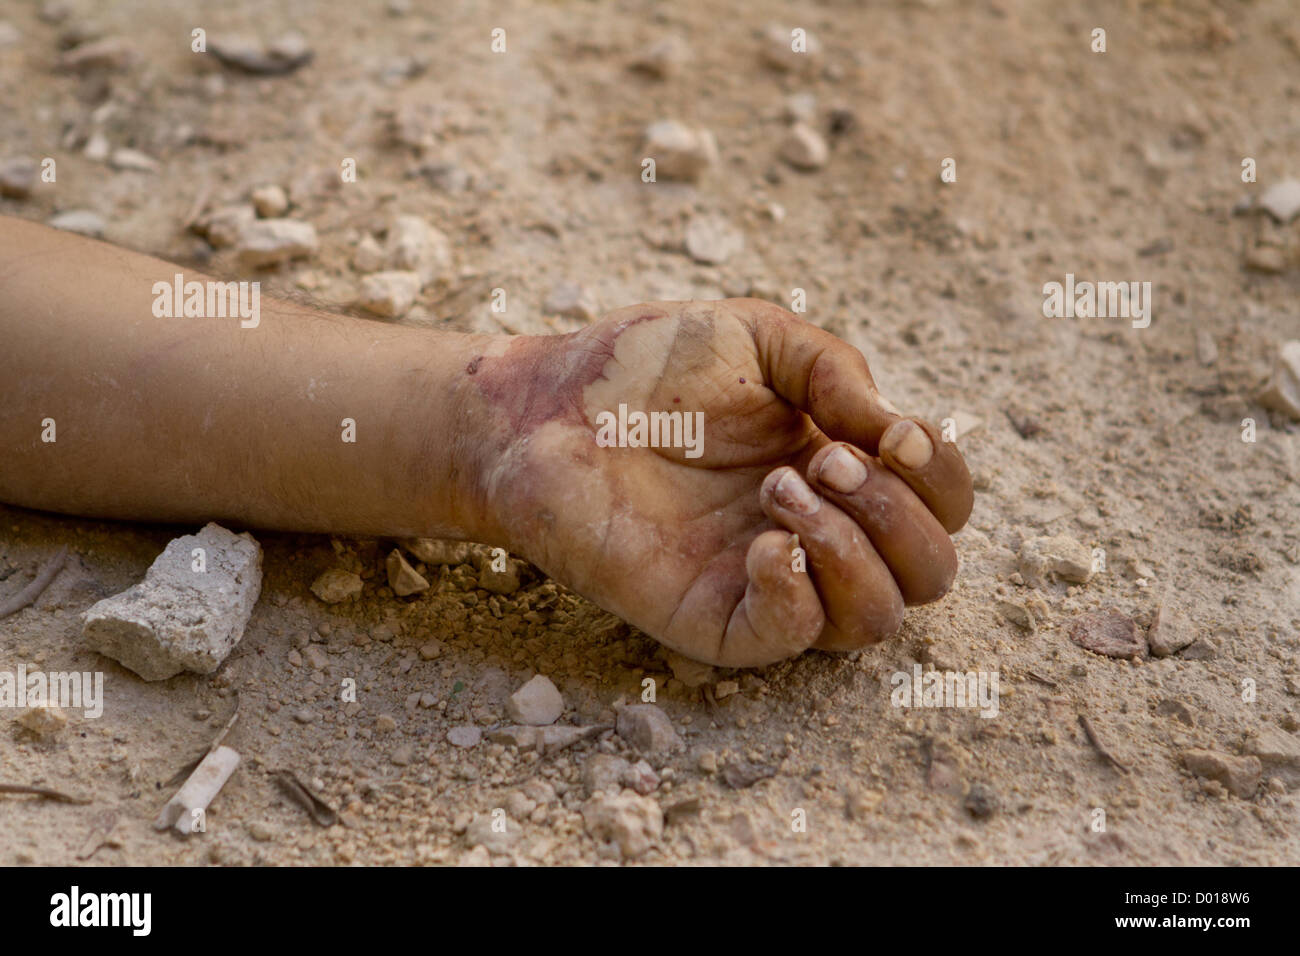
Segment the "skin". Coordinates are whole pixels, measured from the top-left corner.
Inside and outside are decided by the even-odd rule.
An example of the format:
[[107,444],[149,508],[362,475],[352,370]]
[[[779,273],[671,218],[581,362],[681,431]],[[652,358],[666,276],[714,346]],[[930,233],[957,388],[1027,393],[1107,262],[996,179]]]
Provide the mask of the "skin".
[[[784,310],[760,300],[644,304],[616,311],[576,334],[557,336],[481,336],[439,332],[342,317],[298,304],[263,299],[257,328],[224,318],[155,318],[152,285],[183,270],[187,281],[208,278],[147,256],[18,220],[0,220],[0,472],[0,499],[20,506],[103,518],[245,526],[338,534],[461,538],[502,546],[684,655],[723,666],[759,666],[814,648],[845,651],[883,640],[901,627],[904,606],[937,600],[950,588],[958,563],[949,535],[966,523],[974,497],[961,454],[928,423],[901,417],[877,392],[862,353]],[[598,414],[624,403],[634,410],[703,412],[703,455],[688,459],[683,448],[602,448],[595,441]],[[342,441],[344,418],[356,420],[356,442]],[[56,420],[56,442],[40,440],[46,418]]]

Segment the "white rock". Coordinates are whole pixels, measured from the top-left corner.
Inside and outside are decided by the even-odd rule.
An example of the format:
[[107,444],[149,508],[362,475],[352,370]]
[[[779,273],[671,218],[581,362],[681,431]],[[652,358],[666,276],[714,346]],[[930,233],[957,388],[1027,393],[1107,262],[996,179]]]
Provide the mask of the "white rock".
[[224,248],[234,246],[239,240],[240,234],[247,224],[256,220],[255,208],[248,204],[232,204],[218,207],[200,218],[194,227],[215,248]]
[[1267,408],[1277,411],[1295,420],[1300,420],[1300,340],[1291,340],[1283,343],[1279,349],[1272,379],[1258,395],[1257,400]]
[[564,708],[562,695],[551,680],[543,675],[538,674],[526,683],[510,697],[507,706],[508,712],[512,718],[522,724],[533,726],[542,726],[552,724],[562,715]]
[[363,590],[363,581],[357,574],[340,569],[330,569],[318,576],[311,586],[312,592],[325,604],[335,604],[360,597]]
[[521,833],[520,825],[503,812],[480,815],[471,822],[465,833],[466,844],[471,847],[482,846],[491,853],[498,854],[508,853],[517,841]]
[[358,244],[353,254],[352,262],[353,268],[362,273],[370,273],[379,271],[383,269],[387,258],[386,253],[375,238],[367,233]]
[[744,243],[743,234],[722,217],[715,215],[696,215],[688,224],[685,236],[685,247],[691,258],[700,263],[715,265],[724,263],[734,255],[743,249]]
[[68,718],[62,709],[53,705],[32,706],[19,716],[16,722],[24,729],[39,740],[49,742],[57,738],[67,726]]
[[310,223],[289,219],[263,219],[250,221],[241,228],[237,243],[237,255],[242,266],[254,268],[267,267],[314,254],[319,246],[316,231]]
[[770,67],[780,72],[806,73],[814,69],[821,50],[821,45],[817,38],[803,27],[802,52],[796,52],[796,36],[793,28],[774,24],[765,28],[761,50],[763,61]]
[[399,544],[425,565],[456,565],[472,563],[476,554],[476,546],[469,542],[427,538],[403,539]]
[[362,279],[357,299],[357,306],[378,316],[394,318],[403,316],[410,310],[421,291],[422,283],[420,275],[413,271],[400,271],[394,270],[374,273]]
[[693,128],[675,120],[664,120],[652,124],[646,128],[644,135],[644,155],[655,160],[656,177],[671,180],[696,180],[711,166],[718,162],[718,148],[712,132],[701,128]]
[[113,151],[110,157],[109,162],[112,167],[119,170],[155,173],[160,169],[158,161],[144,153],[130,148],[120,148]]
[[96,131],[89,137],[83,150],[83,155],[88,159],[94,162],[107,162],[111,152],[111,145],[106,137],[102,132]]
[[276,218],[282,216],[287,210],[289,206],[288,196],[283,188],[276,184],[269,184],[257,188],[251,192],[251,199],[258,216],[264,218]]
[[598,306],[589,292],[583,286],[567,282],[556,285],[547,297],[543,307],[545,313],[584,320],[590,322],[598,317]]
[[680,745],[681,740],[667,715],[656,704],[641,703],[624,706],[618,713],[616,726],[618,735],[640,751],[648,753],[660,753],[673,751]]
[[424,285],[437,279],[451,276],[453,260],[450,241],[446,235],[417,216],[409,215],[399,215],[394,218],[387,231],[387,249],[388,265],[391,270],[416,272]]
[[1088,548],[1066,535],[1051,537],[1040,537],[1027,540],[1022,545],[1019,557],[1019,570],[1031,587],[1042,587],[1050,575],[1055,575],[1068,582],[1079,584],[1087,583],[1093,575],[1091,552]]
[[447,732],[446,739],[454,746],[467,749],[477,746],[483,737],[481,729],[473,725],[458,725]]
[[673,674],[674,678],[680,681],[688,688],[696,688],[713,682],[716,675],[715,668],[710,665],[699,662],[672,651],[667,651],[665,655],[666,661]]
[[0,49],[4,49],[11,46],[17,45],[21,39],[21,34],[13,24],[7,21],[0,21]]
[[633,61],[634,67],[661,79],[665,79],[678,73],[692,58],[690,46],[678,36],[668,36],[650,46]]
[[49,226],[95,238],[102,237],[105,227],[104,220],[97,214],[88,210],[71,210],[57,215],[46,221]]
[[633,859],[642,856],[661,838],[663,830],[663,813],[657,802],[629,791],[618,794],[600,793],[586,802],[581,809],[585,826],[589,835],[599,843],[611,843],[617,846],[623,859]]
[[173,539],[150,567],[143,582],[118,595],[100,601],[85,612],[83,634],[88,647],[115,659],[149,681],[166,679],[187,670],[203,674],[213,673],[240,640],[261,588],[261,546],[248,534],[237,535],[211,522],[197,534]]
[[123,37],[109,37],[83,43],[63,53],[59,58],[59,69],[82,73],[98,70],[119,70],[124,69],[133,63],[136,57],[132,44]]
[[814,94],[807,92],[788,95],[784,102],[783,111],[785,119],[792,123],[803,123],[810,124],[816,120],[816,98]]
[[790,165],[802,170],[815,170],[825,165],[829,155],[826,143],[818,132],[806,124],[797,123],[789,131],[780,148],[780,156]]
[[1267,188],[1259,198],[1259,206],[1281,224],[1287,224],[1300,213],[1300,180],[1288,179],[1273,184]]
[[414,569],[409,564],[398,549],[394,549],[388,556],[386,562],[387,577],[389,585],[397,596],[406,596],[429,589],[429,582]]

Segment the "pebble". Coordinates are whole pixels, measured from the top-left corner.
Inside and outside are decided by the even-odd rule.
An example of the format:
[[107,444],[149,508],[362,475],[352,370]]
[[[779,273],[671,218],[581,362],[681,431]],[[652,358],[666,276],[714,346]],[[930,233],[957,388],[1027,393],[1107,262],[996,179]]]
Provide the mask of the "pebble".
[[1300,180],[1288,179],[1270,185],[1259,198],[1259,207],[1265,211],[1280,224],[1286,225],[1300,213]]
[[318,716],[316,712],[308,707],[303,707],[293,711],[293,716],[296,721],[305,724],[309,724],[315,722]]
[[1258,395],[1257,400],[1267,408],[1277,411],[1294,420],[1300,421],[1300,340],[1290,340],[1283,343],[1278,349],[1272,378]]
[[507,706],[507,710],[512,719],[529,726],[543,726],[552,724],[563,714],[564,702],[561,694],[552,681],[544,675],[537,674],[510,696]]
[[755,762],[745,762],[729,763],[723,770],[722,775],[724,782],[733,789],[745,789],[763,780],[768,779],[776,775],[777,771],[775,767]]
[[1031,609],[1024,603],[1016,601],[998,600],[995,606],[997,611],[1001,617],[1018,627],[1031,633],[1036,632],[1036,619]]
[[713,682],[716,674],[715,668],[672,651],[665,651],[665,659],[675,678],[688,688],[695,688],[709,684]]
[[385,714],[380,714],[375,721],[375,730],[381,733],[390,733],[396,730],[397,726],[397,722],[392,716]]
[[649,125],[644,132],[644,155],[655,160],[656,179],[694,181],[718,161],[719,156],[716,141],[712,133],[706,129],[691,127],[677,120],[662,120]]
[[1247,269],[1264,274],[1279,274],[1287,270],[1287,261],[1285,250],[1275,245],[1267,244],[1256,244],[1247,251],[1244,263]]
[[543,311],[548,314],[579,319],[590,322],[598,317],[599,307],[590,293],[581,285],[566,282],[556,285],[545,300]]
[[1196,636],[1194,631],[1185,617],[1166,597],[1157,610],[1147,634],[1147,642],[1153,657],[1168,657],[1183,649],[1193,642]]
[[59,58],[58,64],[60,69],[80,73],[85,73],[98,70],[115,71],[125,69],[135,61],[134,47],[127,39],[119,37],[109,37],[82,43],[63,53]]
[[386,254],[377,240],[371,234],[365,234],[354,251],[352,259],[353,268],[357,271],[363,273],[370,273],[382,270],[386,261]]
[[0,49],[4,49],[11,46],[17,45],[21,39],[21,34],[13,24],[7,21],[0,21]]
[[515,747],[522,752],[537,750],[549,753],[567,748],[581,741],[587,740],[610,729],[609,725],[595,725],[582,727],[566,725],[533,726],[521,725],[508,725],[492,732],[488,737],[495,743],[500,743]]
[[618,735],[638,750],[651,754],[669,752],[681,745],[681,740],[667,715],[656,704],[640,703],[625,706],[618,712],[616,726]]
[[986,785],[979,783],[973,783],[964,801],[963,805],[969,814],[976,819],[985,820],[996,814],[999,804],[996,794]]
[[390,755],[390,761],[396,766],[409,766],[414,758],[414,749],[412,745],[408,744],[401,744],[394,749]]
[[1253,797],[1261,781],[1262,767],[1260,759],[1254,756],[1239,757],[1201,749],[1192,749],[1182,752],[1182,759],[1187,769],[1198,776],[1217,781],[1238,797],[1249,799]]
[[1254,736],[1248,739],[1246,746],[1248,753],[1259,758],[1271,778],[1280,780],[1289,788],[1300,787],[1300,738],[1279,728],[1266,726]]
[[447,741],[455,747],[468,749],[477,746],[482,740],[482,730],[475,725],[460,725],[450,729],[446,735]]
[[414,569],[406,560],[399,549],[394,548],[388,555],[386,561],[387,578],[389,585],[397,596],[403,597],[424,591],[430,587],[429,582]]
[[288,210],[289,204],[288,196],[283,188],[275,183],[259,187],[253,190],[250,198],[258,216],[264,218],[279,218]]
[[690,257],[699,263],[715,265],[724,263],[744,248],[744,235],[722,216],[706,214],[694,216],[687,227],[685,237],[685,248]]
[[426,538],[403,539],[399,544],[418,560],[428,565],[457,565],[470,563],[475,553],[475,546],[468,542]]
[[270,842],[276,838],[276,830],[270,825],[264,821],[256,820],[248,824],[246,828],[249,835],[252,839],[258,842]]
[[257,217],[254,209],[250,204],[231,204],[219,207],[201,217],[194,227],[215,248],[226,248],[236,244],[245,225],[254,221]]
[[789,95],[785,98],[783,106],[783,116],[788,122],[810,124],[815,121],[817,108],[815,94],[808,92],[804,92]]
[[521,570],[524,564],[516,559],[506,559],[506,570],[502,571],[494,570],[490,561],[485,562],[480,570],[478,578],[478,586],[496,594],[507,595],[515,593],[521,587]]
[[46,221],[49,226],[94,238],[101,238],[105,229],[104,220],[97,214],[88,210],[71,210],[66,212],[58,214]]
[[1218,357],[1218,349],[1216,341],[1212,333],[1205,329],[1197,330],[1195,344],[1198,361],[1204,366],[1212,366],[1216,364]]
[[363,586],[362,579],[355,573],[339,569],[330,569],[318,576],[311,586],[312,592],[322,601],[327,604],[335,604],[361,597]]
[[409,215],[397,215],[387,230],[386,247],[389,270],[416,273],[423,285],[442,277],[450,277],[453,260],[450,241],[446,235],[417,216]]
[[825,141],[819,133],[811,127],[803,123],[796,123],[789,131],[782,143],[779,152],[780,157],[786,162],[797,169],[809,171],[818,169],[824,166],[828,160],[829,152]]
[[157,160],[140,151],[128,148],[120,148],[113,151],[109,159],[109,165],[118,170],[155,173],[159,170],[160,166]]
[[1040,537],[1029,539],[1022,544],[1019,556],[1019,569],[1027,584],[1036,588],[1042,587],[1053,575],[1073,584],[1085,584],[1093,577],[1091,550],[1066,534],[1052,537]]
[[660,777],[645,760],[641,760],[627,768],[621,779],[622,784],[643,796],[647,795],[657,789],[660,783]]
[[762,59],[771,68],[781,72],[805,73],[815,68],[816,61],[821,51],[821,44],[813,34],[805,32],[804,52],[797,52],[793,49],[794,41],[791,28],[775,24],[771,24],[765,30],[763,36]]
[[328,668],[329,662],[328,654],[319,646],[314,644],[310,644],[302,649],[301,653],[303,658],[313,670],[324,670]]
[[1178,656],[1182,659],[1191,660],[1211,660],[1218,657],[1218,648],[1213,642],[1205,638],[1201,638],[1194,641]]
[[1171,716],[1189,726],[1194,726],[1194,718],[1189,708],[1181,701],[1174,699],[1163,699],[1156,705],[1155,714],[1162,716]]
[[740,691],[739,683],[735,681],[721,681],[716,686],[714,691],[715,699],[720,700],[736,694]]
[[631,771],[632,766],[627,760],[612,754],[597,753],[587,758],[582,767],[582,780],[587,796],[591,797],[600,792],[617,794],[621,790],[624,777]]
[[20,726],[39,740],[49,742],[57,738],[64,730],[68,723],[68,717],[58,706],[31,706],[16,719]]
[[[196,534],[174,538],[154,561],[141,582],[126,591],[95,603],[82,615],[85,646],[118,661],[147,681],[164,680],[186,671],[203,674],[214,673],[241,639],[262,587],[262,552],[259,544],[247,533],[238,535],[212,522]],[[200,550],[205,556],[204,573],[195,573],[193,551]]]
[[493,854],[502,854],[509,853],[521,835],[521,829],[518,823],[504,815],[483,814],[474,818],[465,831],[465,842],[472,847],[483,847]]
[[5,160],[0,165],[0,195],[8,198],[23,199],[28,197],[37,180],[38,169],[36,163],[28,159],[19,157]]
[[668,36],[652,44],[633,60],[632,66],[659,79],[666,79],[678,73],[691,59],[692,55],[689,45],[678,36]]
[[619,794],[600,793],[583,804],[581,811],[587,833],[599,843],[615,845],[623,859],[634,859],[642,856],[661,838],[663,830],[663,813],[657,801],[626,791]]
[[241,265],[250,268],[263,268],[315,254],[319,244],[315,228],[310,223],[282,218],[254,220],[245,224],[240,230],[237,242],[237,255]]
[[1114,658],[1138,658],[1144,655],[1146,646],[1133,619],[1119,611],[1108,610],[1101,612],[1084,614],[1072,621],[1069,627],[1069,636],[1075,643],[1092,652]]
[[281,75],[290,73],[312,61],[314,55],[304,36],[296,31],[291,31],[264,45],[253,39],[240,36],[231,36],[218,39],[208,39],[208,51],[222,63],[254,75]]
[[424,660],[433,660],[437,658],[442,654],[444,647],[442,643],[436,639],[431,640],[420,646],[419,651],[419,656]]

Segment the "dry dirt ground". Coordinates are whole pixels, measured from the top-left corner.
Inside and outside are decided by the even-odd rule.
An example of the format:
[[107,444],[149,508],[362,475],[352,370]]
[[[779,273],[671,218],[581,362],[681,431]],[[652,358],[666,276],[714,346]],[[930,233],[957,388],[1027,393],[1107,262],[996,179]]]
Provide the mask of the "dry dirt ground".
[[[0,782],[47,786],[90,799],[86,805],[0,795],[0,863],[180,864],[595,863],[618,857],[586,832],[582,815],[595,756],[640,757],[614,732],[543,757],[487,740],[465,750],[447,742],[451,727],[505,723],[504,697],[538,671],[564,692],[566,724],[608,723],[650,676],[684,746],[648,759],[660,782],[648,796],[669,818],[642,864],[1297,864],[1300,770],[1300,430],[1254,401],[1280,343],[1300,336],[1300,230],[1238,207],[1300,168],[1300,29],[1289,1],[1049,4],[1032,1],[878,3],[422,2],[229,2],[196,15],[186,2],[9,2],[0,61],[0,156],[56,157],[58,177],[0,211],[41,221],[72,208],[99,213],[107,240],[220,272],[233,267],[184,226],[195,206],[246,201],[251,188],[280,183],[321,237],[315,256],[260,275],[266,291],[296,289],[341,306],[357,294],[354,247],[397,212],[420,214],[452,237],[457,266],[401,321],[528,333],[573,328],[541,307],[557,282],[579,282],[603,310],[648,299],[808,293],[808,317],[863,349],[885,394],[916,415],[980,420],[960,441],[978,484],[974,519],[956,538],[964,568],[946,600],[909,613],[899,638],[852,656],[809,655],[759,672],[714,675],[694,689],[675,679],[655,643],[549,581],[531,578],[513,595],[490,595],[467,566],[428,569],[436,587],[404,600],[385,588],[385,543],[254,532],[264,548],[265,588],[240,646],[217,674],[150,683],[81,647],[79,612],[137,581],[170,537],[195,530],[115,524],[2,508],[0,594],[11,594],[63,543],[74,559],[37,604],[0,622],[3,669],[103,670],[107,709],[42,741],[21,732],[10,712],[0,726]],[[228,741],[245,760],[190,839],[150,827],[173,778],[223,727],[238,698],[242,714]],[[890,706],[891,674],[922,666],[999,673],[1000,713]],[[246,77],[189,50],[193,28],[270,38],[300,30],[315,60],[289,76]],[[670,117],[712,130],[721,159],[698,183],[641,182],[640,131]],[[1044,318],[1042,285],[1065,278],[1151,281],[1153,320]],[[1190,646],[1173,656],[1118,660],[1071,641],[1070,624],[1088,610],[1117,609],[1148,635],[1162,600],[1161,638]],[[1105,567],[1085,584],[1026,580],[1018,565],[1023,541],[1058,534],[1104,552]],[[126,37],[136,59],[123,70],[57,71],[62,38]],[[777,156],[797,94],[830,147],[823,167],[799,172]],[[685,226],[702,214],[724,217],[745,241],[722,265],[699,264],[681,250]],[[778,72],[762,60],[770,23],[806,29],[820,44],[807,71]],[[288,768],[341,812],[342,823],[321,828],[271,780]],[[320,572],[356,568],[367,582],[360,601],[326,607],[308,589]],[[158,171],[116,170],[84,153],[96,136],[156,158]],[[667,36],[686,44],[692,57],[665,78],[629,66]],[[1189,772],[1184,754],[1200,748],[1225,771]],[[1081,713],[1123,769],[1107,761],[1082,729]],[[1279,262],[1272,272],[1246,266],[1259,246]],[[346,677],[358,682],[358,707],[338,701]],[[358,182],[340,183],[342,158],[357,159]],[[504,316],[487,305],[496,287],[510,293]],[[1259,183],[1242,182],[1242,158],[1256,159]],[[1107,52],[1090,50],[1093,27],[1107,29]],[[491,52],[492,28],[506,29],[507,52]],[[499,808],[509,822],[504,835],[484,825]],[[957,181],[941,182],[943,159],[955,159]]]

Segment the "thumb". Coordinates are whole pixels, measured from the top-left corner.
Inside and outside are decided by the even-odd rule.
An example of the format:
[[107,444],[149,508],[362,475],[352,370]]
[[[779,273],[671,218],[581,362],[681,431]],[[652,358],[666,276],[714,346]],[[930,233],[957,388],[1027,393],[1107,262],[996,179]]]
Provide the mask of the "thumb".
[[876,456],[880,439],[885,430],[900,418],[896,408],[878,393],[863,353],[832,334],[771,303],[755,299],[740,299],[727,302],[735,316],[749,328],[757,348],[759,366],[770,389],[811,417],[818,428],[834,440],[850,443]]

